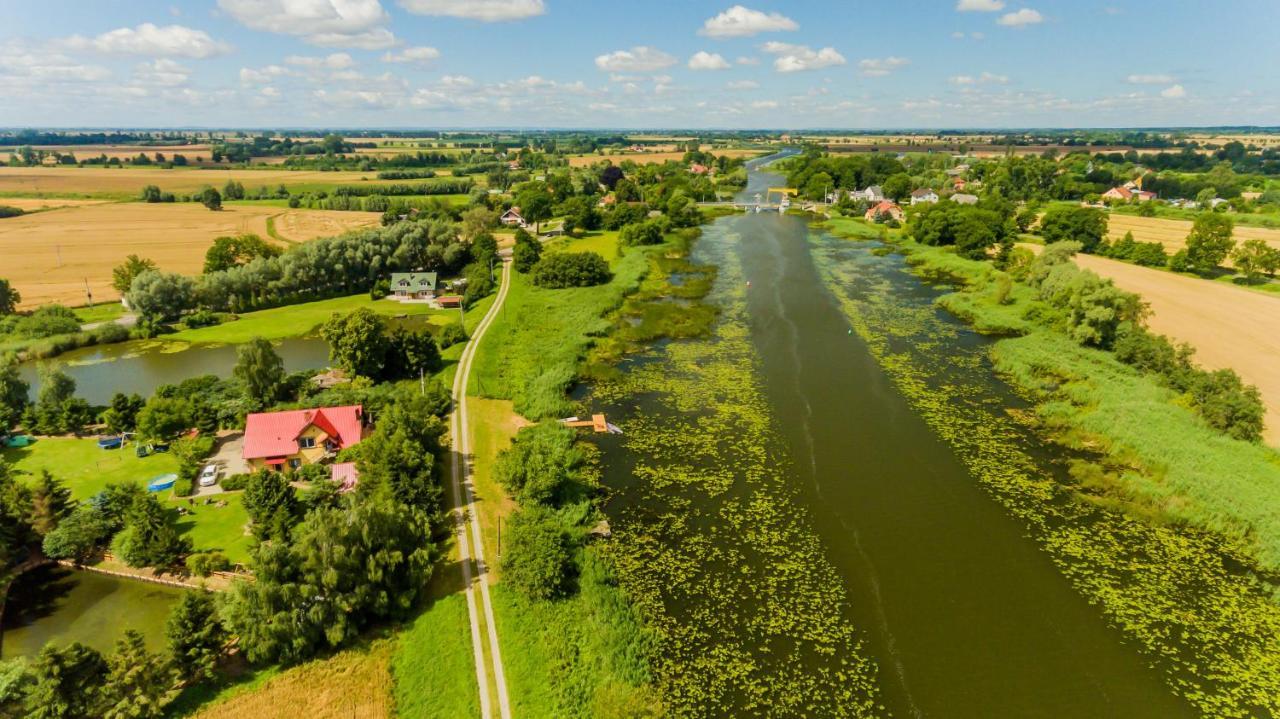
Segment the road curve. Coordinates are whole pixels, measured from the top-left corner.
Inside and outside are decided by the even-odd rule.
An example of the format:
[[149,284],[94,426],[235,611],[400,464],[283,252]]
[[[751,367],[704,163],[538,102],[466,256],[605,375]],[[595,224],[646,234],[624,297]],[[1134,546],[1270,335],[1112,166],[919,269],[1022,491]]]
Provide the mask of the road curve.
[[[474,494],[471,481],[470,442],[467,397],[467,389],[472,361],[484,335],[502,307],[510,286],[510,261],[503,259],[501,283],[495,301],[477,326],[461,355],[455,375],[452,390],[454,409],[451,422],[451,432],[454,443],[451,468],[453,513],[458,534],[460,561],[462,566],[480,699],[481,714],[484,719],[492,717],[489,677],[485,664],[483,642],[487,638],[500,719],[511,719],[511,713],[502,659],[489,590],[489,575],[485,561],[479,516],[474,510]],[[488,634],[482,640],[473,576],[478,580],[481,610],[484,614]]]

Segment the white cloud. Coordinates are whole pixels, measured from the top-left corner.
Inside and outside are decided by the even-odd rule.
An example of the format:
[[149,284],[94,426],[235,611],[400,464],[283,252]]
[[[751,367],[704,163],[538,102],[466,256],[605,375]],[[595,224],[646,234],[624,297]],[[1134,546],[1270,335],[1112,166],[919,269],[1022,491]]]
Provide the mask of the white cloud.
[[651,47],[643,46],[639,46],[626,50],[620,50],[595,57],[595,64],[599,69],[612,72],[648,72],[665,68],[675,64],[678,60],[671,55]]
[[989,72],[984,72],[976,77],[969,75],[956,75],[949,78],[950,83],[962,86],[980,84],[1007,84],[1009,80],[1008,76],[996,74]]
[[752,80],[737,80],[735,81],[731,81],[726,84],[726,88],[730,90],[749,90],[759,88],[759,83]]
[[735,59],[735,64],[743,66],[754,66],[759,65],[760,61],[759,58],[746,56],[740,56]]
[[351,55],[344,53],[334,53],[324,57],[304,56],[287,56],[284,63],[310,69],[343,70],[352,68],[356,65]]
[[269,65],[259,69],[245,68],[241,68],[239,75],[240,80],[242,84],[250,85],[255,84],[268,84],[281,77],[296,74],[296,72],[288,68],[278,65]]
[[383,26],[389,21],[389,17],[378,0],[218,0],[219,7],[238,22],[252,29],[281,34],[299,36],[310,43],[330,47],[350,47],[362,49],[384,49],[395,44],[394,35]]
[[409,12],[422,15],[445,16],[478,20],[485,22],[494,22],[524,19],[545,14],[545,6],[543,0],[399,0],[399,5]]
[[472,78],[461,75],[445,75],[440,79],[440,84],[446,87],[455,88],[473,87],[475,82]]
[[1002,0],[958,0],[955,10],[962,12],[995,12],[1004,8],[1005,4]]
[[908,59],[891,56],[884,58],[868,58],[859,61],[859,67],[863,76],[874,77],[880,77],[885,76],[898,69],[909,64]]
[[105,80],[112,75],[106,67],[82,64],[64,55],[54,52],[36,51],[14,44],[0,44],[0,86],[19,80],[35,83],[70,82],[92,82]]
[[1160,95],[1165,98],[1172,99],[1178,99],[1186,97],[1186,92],[1183,86],[1179,84],[1175,84],[1161,91]]
[[753,36],[765,32],[793,31],[798,29],[798,24],[793,20],[777,12],[767,14],[763,12],[747,8],[741,5],[736,5],[706,21],[697,34],[709,37],[720,38]]
[[1009,27],[1020,28],[1043,22],[1043,17],[1038,11],[1028,8],[1021,8],[1023,9],[1003,15],[997,20],[997,24]]
[[179,86],[186,83],[190,75],[190,70],[172,60],[164,58],[159,58],[150,63],[140,63],[135,67],[134,80],[137,84],[170,87]]
[[279,90],[274,87],[269,86],[261,88],[260,93],[262,96],[270,98],[278,98],[281,94]]
[[206,32],[179,25],[172,25],[161,27],[151,23],[144,23],[134,28],[120,28],[103,33],[92,39],[79,36],[74,36],[66,40],[66,44],[77,49],[90,49],[109,54],[129,54],[159,56],[180,56],[194,58],[205,58],[230,52],[231,47],[225,43],[212,39]]
[[777,56],[774,61],[775,70],[785,73],[817,69],[832,66],[843,65],[847,62],[844,57],[832,47],[826,47],[816,51],[807,46],[790,44],[778,42],[769,42],[761,47],[766,52]]
[[728,69],[732,66],[719,53],[710,53],[703,51],[699,51],[692,56],[688,62],[688,67],[693,70],[719,70]]
[[387,52],[381,57],[382,61],[390,63],[403,63],[428,64],[441,56],[439,50],[433,47],[425,46],[407,47],[398,53]]
[[1166,74],[1129,74],[1126,79],[1129,84],[1156,84],[1163,85],[1174,82],[1174,78],[1170,75]]
[[771,100],[762,100],[758,101],[751,102],[751,107],[758,110],[765,109],[775,109],[779,106],[778,102]]

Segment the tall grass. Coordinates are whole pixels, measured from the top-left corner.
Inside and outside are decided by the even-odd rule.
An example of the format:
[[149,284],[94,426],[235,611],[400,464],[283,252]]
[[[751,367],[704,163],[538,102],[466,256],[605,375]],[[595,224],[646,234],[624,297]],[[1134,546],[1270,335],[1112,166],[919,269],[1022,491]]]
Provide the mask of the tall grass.
[[454,717],[474,717],[479,715],[479,701],[465,598],[462,594],[453,594],[435,601],[400,633],[392,664],[395,688],[396,715],[404,719],[450,719]]
[[1069,442],[1099,448],[1122,467],[1113,484],[1139,505],[1156,510],[1165,518],[1219,533],[1247,548],[1267,570],[1280,571],[1280,456],[1270,448],[1230,438],[1206,425],[1177,394],[1115,359],[1110,353],[1082,347],[1057,332],[1038,331],[1024,337],[997,342],[992,354],[998,369],[1042,398],[1037,410],[1041,418]]
[[512,400],[518,413],[533,419],[563,416],[573,408],[566,394],[578,373],[578,365],[594,342],[609,330],[610,324],[605,315],[620,306],[626,294],[637,288],[647,268],[647,253],[634,248],[612,262],[614,277],[609,283],[593,287],[549,290],[534,286],[527,276],[516,272],[503,310],[484,338],[486,349],[477,355],[473,390],[484,396]]

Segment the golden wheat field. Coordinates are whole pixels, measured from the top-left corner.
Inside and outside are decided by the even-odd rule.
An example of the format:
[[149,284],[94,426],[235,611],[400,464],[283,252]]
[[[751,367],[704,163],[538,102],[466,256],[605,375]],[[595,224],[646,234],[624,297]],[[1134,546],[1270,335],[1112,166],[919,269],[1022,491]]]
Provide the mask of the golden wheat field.
[[[1159,241],[1170,252],[1175,252],[1185,246],[1185,240],[1192,227],[1192,221],[1161,218],[1150,218],[1124,214],[1110,213],[1108,223],[1108,234],[1110,239],[1114,240],[1122,238],[1126,232],[1132,232],[1135,240],[1141,242]],[[1262,239],[1275,247],[1280,248],[1280,230],[1237,225],[1232,235],[1239,243],[1250,239]]]
[[311,719],[383,719],[393,714],[392,689],[393,681],[390,669],[391,643],[382,640],[366,650],[346,650],[326,659],[313,661],[287,670],[251,691],[236,695],[195,714],[192,719],[292,719],[296,717]]
[[72,207],[0,220],[0,275],[11,281],[21,294],[23,308],[45,303],[83,304],[87,282],[96,301],[118,297],[111,285],[111,271],[130,253],[154,260],[161,269],[188,274],[200,273],[207,248],[215,237],[250,232],[270,240],[269,219],[277,236],[288,241],[305,241],[379,223],[379,213],[297,210],[268,206],[228,206],[216,213],[194,203],[165,204],[119,203]]
[[235,169],[231,170],[193,169],[74,167],[0,167],[0,194],[103,194],[107,195],[138,194],[145,185],[156,185],[168,192],[189,193],[210,185],[220,189],[230,179],[240,182],[250,191],[262,186],[274,188],[281,184],[290,187],[300,185],[328,185],[360,182],[376,179],[376,173],[347,171],[337,172]]
[[18,198],[0,197],[0,205],[15,207],[28,212],[67,207],[73,207],[98,204],[102,204],[110,200],[51,198]]
[[[195,144],[164,146],[92,144],[88,145],[43,145],[36,148],[42,151],[74,155],[79,161],[103,156],[122,159],[133,158],[141,153],[153,158],[157,152],[169,158],[176,154],[184,155],[191,162],[209,159],[210,146],[206,144]],[[18,146],[1,146],[0,155],[6,155],[17,152]]]

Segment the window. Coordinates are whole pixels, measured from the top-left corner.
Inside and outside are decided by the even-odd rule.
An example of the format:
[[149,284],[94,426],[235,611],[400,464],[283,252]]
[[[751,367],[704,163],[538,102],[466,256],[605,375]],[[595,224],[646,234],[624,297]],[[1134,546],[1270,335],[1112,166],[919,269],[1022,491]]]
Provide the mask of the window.
[[315,447],[315,439],[312,437],[303,437],[298,440],[299,447],[302,449],[307,449]]
[[291,469],[296,470],[301,466],[301,460],[297,458],[293,458],[289,460],[289,465]]

